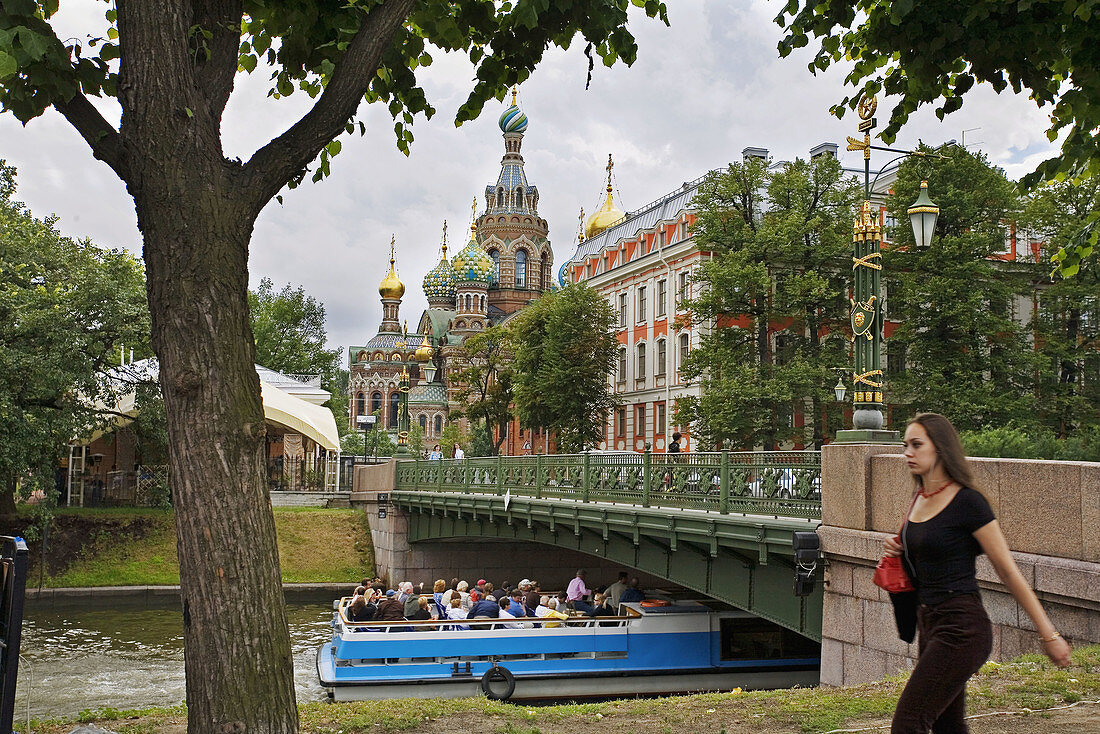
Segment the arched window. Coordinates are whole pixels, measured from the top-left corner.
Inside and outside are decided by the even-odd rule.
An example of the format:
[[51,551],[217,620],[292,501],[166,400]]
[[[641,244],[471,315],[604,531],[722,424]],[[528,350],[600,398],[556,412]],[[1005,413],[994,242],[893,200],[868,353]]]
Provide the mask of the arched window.
[[504,207],[504,192],[503,188],[499,188],[497,192],[497,207]]
[[356,400],[356,415],[364,415],[366,412],[366,398],[364,393],[358,392]]
[[638,344],[636,349],[637,355],[637,367],[635,377],[635,379],[644,379],[646,374],[646,345],[643,343]]
[[655,374],[662,377],[666,374],[667,352],[665,339],[660,339],[657,343],[657,348]]
[[526,281],[527,255],[526,251],[521,249],[516,252],[515,267],[515,288],[526,288]]
[[627,378],[627,351],[625,347],[620,347],[618,354],[618,382],[625,382]]
[[419,425],[422,430],[426,433],[427,429],[427,417],[424,415],[420,415],[418,419]]
[[374,392],[371,396],[371,415],[381,410],[383,398],[381,392]]
[[541,258],[540,279],[538,286],[540,290],[547,290],[550,280],[550,272],[549,257],[547,253],[544,253]]
[[490,285],[499,285],[499,274],[500,270],[499,265],[500,256],[498,250],[494,249],[488,252],[493,264],[490,276]]
[[443,428],[443,421],[442,416],[437,415],[434,419],[434,435],[438,436],[441,435]]
[[682,369],[684,362],[690,351],[689,334],[684,333],[679,336],[679,360],[678,369]]
[[399,393],[396,391],[391,394],[390,399],[389,412],[387,424],[390,428],[396,428],[398,424],[398,417],[400,400]]
[[522,188],[517,188],[515,194],[516,197],[515,202],[516,208],[524,208],[524,193]]

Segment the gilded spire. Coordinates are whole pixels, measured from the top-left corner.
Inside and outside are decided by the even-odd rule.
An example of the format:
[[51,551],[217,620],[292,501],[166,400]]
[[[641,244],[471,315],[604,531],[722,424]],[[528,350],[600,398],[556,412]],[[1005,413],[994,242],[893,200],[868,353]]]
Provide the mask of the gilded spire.
[[584,228],[584,236],[589,239],[601,233],[610,227],[624,220],[627,215],[614,204],[612,193],[612,180],[613,162],[612,155],[608,155],[606,197],[602,205],[586,222]]
[[609,153],[608,158],[608,163],[606,167],[607,173],[607,183],[606,192],[610,195],[612,191],[612,180],[613,162],[612,155],[613,154]]
[[516,106],[517,102],[517,97],[518,87],[513,86],[511,94],[512,96],[511,102],[512,106]]
[[579,220],[579,227],[580,231],[579,236],[579,242],[583,243],[585,239],[584,215],[584,211],[583,207],[584,206],[580,207]]
[[446,260],[447,246],[447,222],[445,219],[443,223],[442,248],[443,259]]
[[395,268],[395,235],[391,237],[391,247],[390,268],[388,273],[379,285],[379,293],[383,299],[401,299],[405,291],[405,287],[401,280],[397,276]]

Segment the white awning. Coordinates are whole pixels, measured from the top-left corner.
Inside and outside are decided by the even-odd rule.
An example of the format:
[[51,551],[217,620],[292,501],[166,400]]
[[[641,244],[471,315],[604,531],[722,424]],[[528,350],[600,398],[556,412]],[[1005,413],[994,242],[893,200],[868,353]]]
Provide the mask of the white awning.
[[279,424],[308,437],[327,450],[339,451],[339,436],[334,416],[328,408],[313,404],[282,391],[278,388],[261,381],[263,407],[266,420]]

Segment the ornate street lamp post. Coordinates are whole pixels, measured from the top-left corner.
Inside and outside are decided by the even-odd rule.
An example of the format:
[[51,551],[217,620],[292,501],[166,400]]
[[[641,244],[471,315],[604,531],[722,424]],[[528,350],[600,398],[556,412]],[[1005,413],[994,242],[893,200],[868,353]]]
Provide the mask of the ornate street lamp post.
[[[863,150],[865,165],[865,196],[854,225],[853,236],[853,296],[851,300],[851,321],[854,339],[853,349],[854,369],[852,375],[853,429],[837,431],[836,441],[841,442],[898,442],[898,432],[885,429],[883,392],[885,381],[881,362],[885,312],[881,295],[881,246],[882,231],[878,212],[872,208],[871,197],[872,185],[870,159],[872,149],[902,153],[877,173],[875,179],[894,162],[909,156],[947,158],[945,156],[917,151],[904,151],[872,145],[870,131],[876,127],[875,112],[878,103],[874,96],[864,96],[856,109],[860,118],[859,131],[864,133],[863,139],[848,137],[848,151]],[[927,195],[927,181],[923,181],[920,198],[908,209],[917,246],[926,248],[930,243],[939,210]],[[839,382],[835,389],[838,396],[843,394],[843,384]]]
[[402,340],[395,345],[402,349],[402,371],[399,381],[398,388],[400,395],[397,444],[396,455],[401,456],[406,456],[410,453],[408,445],[410,423],[408,403],[409,399],[410,384],[409,363],[406,358],[406,352],[408,340],[407,321],[404,326]]

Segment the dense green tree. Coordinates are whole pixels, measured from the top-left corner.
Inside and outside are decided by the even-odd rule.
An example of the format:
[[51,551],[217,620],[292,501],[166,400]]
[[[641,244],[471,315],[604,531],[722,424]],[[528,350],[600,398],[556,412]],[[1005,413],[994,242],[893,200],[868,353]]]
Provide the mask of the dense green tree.
[[[703,285],[700,295],[688,304],[695,324],[718,324],[718,329],[704,330],[700,345],[684,362],[682,374],[702,384],[701,396],[680,399],[677,404],[677,423],[692,423],[702,445],[741,448],[763,446],[770,449],[799,436],[819,447],[826,437],[821,418],[832,397],[833,369],[848,364],[845,336],[848,263],[856,189],[834,158],[824,157],[809,162],[801,160],[771,171],[758,159],[732,164],[725,170],[711,174],[696,197],[695,241],[701,250],[714,252],[714,258],[700,266],[697,278]],[[807,428],[796,428],[792,419],[797,410],[811,416]]]
[[513,387],[516,414],[525,426],[545,429],[554,433],[559,450],[567,454],[590,448],[604,437],[608,413],[617,403],[608,378],[615,363],[618,344],[613,329],[615,315],[607,301],[586,284],[577,284],[542,296],[508,323],[514,352]]
[[256,359],[258,364],[288,375],[321,376],[321,387],[333,395],[326,404],[332,411],[341,434],[349,429],[349,399],[347,393],[348,372],[339,366],[341,349],[326,350],[327,336],[324,305],[305,293],[303,287],[294,288],[288,283],[276,292],[270,279],[264,277],[255,291],[249,291],[250,321],[256,344]]
[[13,198],[16,171],[0,162],[0,514],[14,515],[16,486],[20,481],[52,488],[54,470],[69,441],[119,417],[104,406],[114,405],[116,396],[133,388],[115,372],[123,349],[139,358],[149,354],[149,318],[145,300],[144,277],[140,262],[122,251],[101,249],[86,241],[75,241],[57,232],[54,218],[38,219]]
[[[1047,268],[1040,266],[1035,285],[1038,301],[1033,325],[1036,348],[1042,361],[1038,375],[1038,418],[1060,438],[1066,438],[1087,427],[1100,425],[1100,275],[1095,267],[1082,269],[1073,279],[1042,278]],[[1100,176],[1078,185],[1062,182],[1040,187],[1029,195],[1021,220],[1021,232],[1042,243],[1041,259],[1044,263],[1074,239],[1094,214],[1100,210]]]
[[[997,92],[1026,90],[1039,107],[1051,104],[1048,137],[1053,141],[1062,136],[1061,156],[1043,162],[1024,182],[1031,186],[1039,180],[1069,177],[1081,180],[1100,174],[1100,67],[1097,57],[1100,17],[1093,0],[1010,2],[975,0],[929,3],[862,0],[852,3],[788,0],[775,21],[788,29],[778,48],[782,57],[810,43],[811,35],[820,45],[809,67],[813,74],[838,62],[851,66],[845,81],[858,90],[832,108],[839,117],[847,107],[854,108],[862,95],[883,92],[897,99],[881,137],[890,143],[910,115],[922,105],[934,102],[939,119],[961,107],[964,96],[978,82],[990,83]],[[1092,255],[1100,230],[1093,229],[1089,236],[1072,240],[1057,261],[1064,275],[1075,274],[1082,260]]]
[[467,338],[463,344],[463,354],[459,359],[461,366],[454,379],[460,387],[456,395],[458,403],[463,407],[450,413],[451,419],[465,417],[477,426],[476,439],[479,434],[487,445],[485,455],[496,455],[505,438],[504,432],[499,429],[512,419],[512,383],[511,354],[509,348],[509,330],[506,326],[498,325]]
[[[363,100],[388,104],[400,148],[408,151],[413,115],[435,113],[416,77],[416,68],[433,63],[429,47],[465,54],[476,67],[473,90],[456,115],[457,123],[477,117],[485,102],[526,79],[551,45],[568,48],[580,33],[590,65],[597,55],[606,64],[634,61],[638,47],[626,26],[630,1],[652,18],[667,12],[659,0],[518,1],[472,0],[301,0],[274,3],[251,0],[121,0],[106,10],[109,29],[59,35],[52,24],[59,0],[8,0],[0,7],[0,104],[25,123],[52,106],[81,134],[96,157],[114,170],[132,195],[143,240],[152,330],[167,414],[184,613],[185,667],[189,732],[294,732],[298,728],[291,655],[272,516],[265,489],[264,424],[247,303],[248,250],[257,215],[283,187],[301,180],[315,160],[315,180],[327,174],[342,133],[356,130],[355,117]],[[316,100],[301,118],[245,161],[224,156],[221,121],[239,70],[270,73],[275,99],[301,91]],[[112,96],[121,106],[120,126],[114,127],[88,98]]]
[[[1033,419],[1036,407],[1032,387],[1036,362],[1024,330],[1013,316],[1015,296],[1030,293],[1031,273],[1027,266],[995,259],[1006,247],[1008,225],[1018,214],[1019,202],[1014,185],[982,155],[950,147],[947,160],[910,159],[901,165],[887,207],[898,225],[892,229],[893,243],[882,252],[888,319],[901,323],[885,343],[889,355],[886,388],[888,402],[900,406],[903,412],[934,411],[948,416],[961,430]],[[918,196],[921,179],[927,178],[940,210],[935,236],[928,250],[915,248],[906,210]]]

